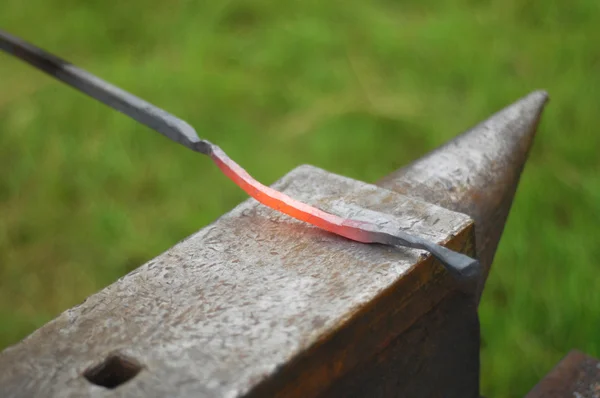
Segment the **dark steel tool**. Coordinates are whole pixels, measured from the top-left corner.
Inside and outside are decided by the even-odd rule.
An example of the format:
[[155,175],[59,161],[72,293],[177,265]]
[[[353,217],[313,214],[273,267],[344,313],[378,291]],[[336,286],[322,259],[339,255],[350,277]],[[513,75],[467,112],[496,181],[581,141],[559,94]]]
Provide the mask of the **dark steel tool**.
[[297,219],[304,221],[328,231],[358,242],[402,246],[428,251],[445,266],[465,290],[475,289],[482,269],[478,261],[463,254],[456,252],[430,241],[404,232],[383,214],[370,221],[362,221],[343,218],[298,201],[257,181],[224,153],[218,146],[199,138],[194,128],[184,121],[157,107],[71,64],[0,29],[0,48],[61,81],[79,90],[190,149],[209,156],[226,175],[251,196],[263,204]]

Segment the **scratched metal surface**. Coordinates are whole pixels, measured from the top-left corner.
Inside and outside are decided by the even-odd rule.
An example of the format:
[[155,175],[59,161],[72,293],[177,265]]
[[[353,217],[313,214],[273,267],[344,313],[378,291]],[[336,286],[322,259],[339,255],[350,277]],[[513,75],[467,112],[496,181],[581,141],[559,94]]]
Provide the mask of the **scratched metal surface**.
[[[422,251],[356,243],[322,231],[275,212],[249,199],[205,228],[60,316],[21,342],[0,353],[0,397],[41,396],[161,396],[234,397],[243,395],[324,336],[330,334],[368,303],[408,274],[421,259]],[[332,174],[310,166],[301,166],[274,185],[294,197],[344,216],[356,213],[358,206],[394,215],[399,223],[415,234],[442,244],[473,225],[469,217],[374,186]],[[116,350],[140,362],[145,367],[135,378],[113,390],[95,386],[82,377],[82,372]]]

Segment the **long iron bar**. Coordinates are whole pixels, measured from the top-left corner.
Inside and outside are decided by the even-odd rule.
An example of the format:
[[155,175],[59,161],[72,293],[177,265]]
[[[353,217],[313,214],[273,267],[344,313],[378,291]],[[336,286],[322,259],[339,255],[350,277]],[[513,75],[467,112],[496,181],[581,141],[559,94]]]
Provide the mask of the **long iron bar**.
[[261,203],[271,208],[335,234],[363,243],[376,243],[395,246],[402,246],[429,251],[454,276],[465,290],[471,290],[475,288],[481,269],[478,261],[463,254],[456,252],[430,241],[404,232],[384,218],[378,222],[368,222],[342,218],[296,200],[257,181],[241,167],[226,155],[222,149],[206,140],[199,138],[195,129],[186,122],[155,106],[79,68],[70,63],[0,29],[0,48],[5,51],[116,110],[126,115],[192,150],[209,156],[223,173],[252,197]]

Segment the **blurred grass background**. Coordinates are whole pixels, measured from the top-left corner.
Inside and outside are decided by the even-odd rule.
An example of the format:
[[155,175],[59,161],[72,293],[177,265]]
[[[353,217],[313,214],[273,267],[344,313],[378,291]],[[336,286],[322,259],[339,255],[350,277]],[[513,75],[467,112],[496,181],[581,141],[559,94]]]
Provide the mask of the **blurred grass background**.
[[[482,392],[489,397],[521,397],[572,347],[600,356],[600,246],[595,234],[600,223],[600,134],[600,49],[598,42],[600,3],[596,0],[502,0],[316,1],[229,0],[220,2],[137,0],[115,2],[58,0],[4,0],[0,6],[0,27],[53,52],[189,121],[203,137],[217,143],[262,182],[271,183],[299,164],[308,163],[364,181],[374,181],[441,144],[534,89],[545,88],[551,96],[479,309],[482,323]],[[0,348],[13,344],[47,321],[181,240],[245,199],[245,194],[219,173],[210,162],[10,57],[0,54]]]

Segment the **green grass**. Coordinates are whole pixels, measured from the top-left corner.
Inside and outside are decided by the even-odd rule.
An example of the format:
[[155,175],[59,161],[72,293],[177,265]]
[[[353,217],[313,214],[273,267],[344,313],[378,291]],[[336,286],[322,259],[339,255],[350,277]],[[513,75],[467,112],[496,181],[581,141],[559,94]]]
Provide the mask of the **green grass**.
[[[299,164],[308,163],[364,181],[373,181],[421,155],[534,89],[547,89],[551,97],[513,207],[480,308],[484,344],[482,352],[482,393],[491,397],[522,397],[569,349],[576,348],[600,356],[600,247],[596,234],[600,220],[600,111],[600,52],[598,45],[600,4],[597,0],[395,1],[390,0],[329,2],[313,0],[281,2],[258,0],[212,2],[133,0],[119,2],[56,0],[5,0],[0,7],[0,26],[58,54],[186,119],[205,137],[217,143],[261,181],[271,183]],[[7,56],[0,56],[0,333],[0,348],[16,342],[39,326],[202,227],[244,199],[246,195],[223,177],[210,162]]]

